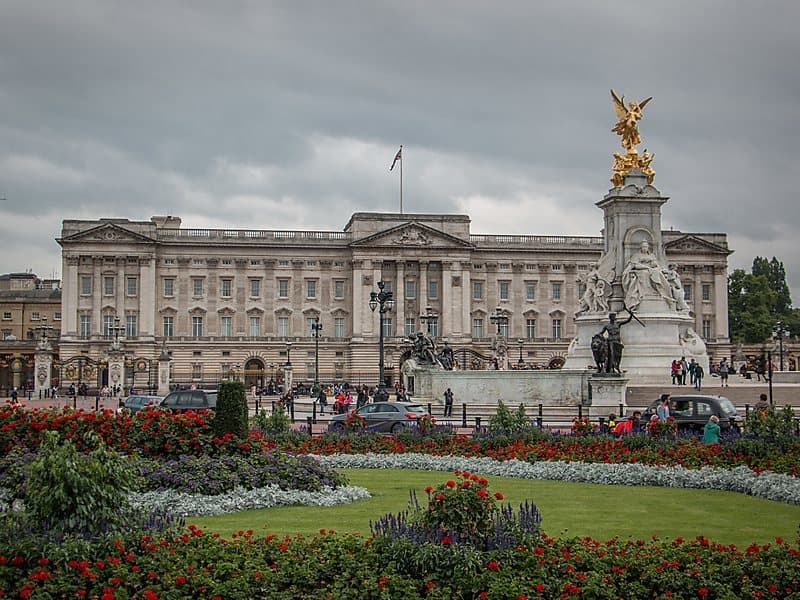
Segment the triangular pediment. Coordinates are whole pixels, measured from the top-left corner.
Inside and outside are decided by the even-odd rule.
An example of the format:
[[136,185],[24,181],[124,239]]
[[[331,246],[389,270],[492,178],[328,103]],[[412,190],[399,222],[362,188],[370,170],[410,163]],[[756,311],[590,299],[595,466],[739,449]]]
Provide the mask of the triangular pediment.
[[409,222],[384,230],[352,242],[350,246],[357,247],[363,246],[376,247],[433,248],[439,249],[457,248],[461,249],[474,247],[471,243],[418,222]]
[[687,234],[672,240],[666,241],[664,244],[665,251],[678,252],[688,254],[706,254],[710,253],[715,254],[730,255],[731,251],[725,247],[714,243],[692,234]]
[[71,235],[61,239],[62,242],[97,242],[118,243],[122,242],[155,243],[156,240],[113,223],[103,223],[103,224]]

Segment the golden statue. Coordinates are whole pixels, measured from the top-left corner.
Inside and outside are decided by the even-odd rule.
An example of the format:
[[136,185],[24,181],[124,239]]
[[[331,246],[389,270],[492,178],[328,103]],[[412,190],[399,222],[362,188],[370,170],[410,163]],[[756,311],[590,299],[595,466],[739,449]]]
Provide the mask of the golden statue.
[[638,128],[638,122],[643,118],[643,109],[652,98],[650,97],[638,103],[632,102],[626,107],[624,101],[624,95],[619,98],[612,88],[611,93],[615,110],[618,120],[612,131],[621,136],[621,146],[627,150],[625,155],[618,153],[613,154],[615,161],[613,167],[614,174],[610,180],[616,188],[623,185],[625,175],[637,167],[647,176],[648,183],[653,183],[655,172],[650,165],[654,157],[645,150],[644,155],[640,157],[636,148],[637,144],[642,143]]

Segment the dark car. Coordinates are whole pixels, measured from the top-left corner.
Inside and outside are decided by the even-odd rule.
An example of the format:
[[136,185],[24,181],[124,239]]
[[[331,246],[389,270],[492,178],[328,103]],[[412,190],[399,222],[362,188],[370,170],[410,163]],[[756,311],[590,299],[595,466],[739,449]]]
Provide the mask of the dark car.
[[163,398],[159,396],[139,395],[132,395],[119,401],[119,409],[128,409],[131,413],[135,413],[149,406],[158,406],[161,402]]
[[[745,421],[737,413],[735,405],[727,398],[723,396],[699,395],[675,395],[670,397],[670,416],[676,420],[680,429],[702,430],[708,421],[711,415],[716,415],[719,419],[720,429],[726,429],[732,426],[741,427]],[[642,419],[645,424],[656,413],[660,400],[655,400],[644,412]]]
[[[371,431],[396,433],[405,427],[411,427],[415,425],[418,419],[428,413],[427,408],[419,404],[407,402],[375,402],[361,407],[356,412],[366,420],[366,429]],[[333,431],[341,431],[345,430],[344,421],[350,413],[336,415],[331,418],[329,429]]]
[[180,390],[169,393],[163,400],[160,405],[163,408],[168,408],[176,412],[183,412],[205,410],[214,410],[216,407],[218,390],[196,390]]

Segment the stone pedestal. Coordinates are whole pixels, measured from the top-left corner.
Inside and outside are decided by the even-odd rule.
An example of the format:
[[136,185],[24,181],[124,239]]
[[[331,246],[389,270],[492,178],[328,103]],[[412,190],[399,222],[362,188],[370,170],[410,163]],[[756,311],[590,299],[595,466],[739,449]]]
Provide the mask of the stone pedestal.
[[158,358],[158,372],[157,395],[162,396],[168,395],[170,391],[170,366],[171,358],[167,352],[165,347],[162,346],[162,350],[160,355]]
[[606,375],[600,374],[590,376],[591,394],[590,418],[606,417],[610,414],[619,414],[619,407],[621,403],[624,411],[626,404],[626,394],[628,378],[612,374]]
[[125,373],[125,357],[123,352],[117,350],[113,350],[108,353],[108,387],[113,390],[115,386],[119,386],[120,391],[120,395],[127,396],[128,390],[125,389],[124,375]]
[[35,387],[34,392],[38,398],[40,394],[43,398],[46,391],[52,387],[52,380],[51,380],[53,356],[52,348],[48,347],[39,347],[35,354]]
[[284,393],[287,393],[292,390],[293,386],[293,368],[291,364],[287,364],[284,368],[284,376],[285,382],[284,389]]

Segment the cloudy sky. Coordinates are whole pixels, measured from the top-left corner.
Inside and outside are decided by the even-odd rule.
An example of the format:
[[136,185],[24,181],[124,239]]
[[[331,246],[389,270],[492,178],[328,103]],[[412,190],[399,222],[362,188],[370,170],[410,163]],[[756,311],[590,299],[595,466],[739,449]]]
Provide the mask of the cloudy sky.
[[671,199],[663,208],[663,227],[698,232],[728,232],[732,267],[750,267],[754,256],[778,256],[786,265],[796,305],[800,304],[799,201],[792,181],[800,169],[796,144],[800,138],[799,3],[674,0],[658,2],[534,1],[251,1],[117,2],[4,0],[0,6],[0,198],[0,272],[30,269],[43,276],[60,273],[60,250],[55,241],[63,218],[121,217],[144,220],[158,214],[178,215],[188,227],[340,230],[354,211],[398,211],[398,173],[387,170],[400,143],[404,145],[404,211],[470,214],[473,232],[599,235],[603,213],[593,205],[608,191],[612,152],[619,150],[609,88],[637,100],[653,95],[640,128],[644,147],[655,153],[656,186]]

